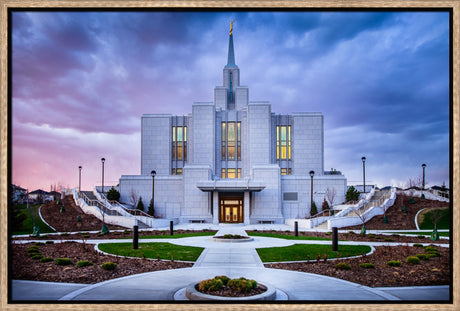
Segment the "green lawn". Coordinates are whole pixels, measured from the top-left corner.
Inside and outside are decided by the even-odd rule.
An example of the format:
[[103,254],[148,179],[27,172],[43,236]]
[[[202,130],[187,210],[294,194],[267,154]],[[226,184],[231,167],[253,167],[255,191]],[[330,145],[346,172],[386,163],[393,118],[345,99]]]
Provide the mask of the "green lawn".
[[276,238],[286,239],[295,240],[331,240],[332,238],[313,237],[311,236],[303,236],[299,235],[298,237],[291,235],[275,233],[269,233],[255,232],[251,232],[247,234],[250,236],[258,236]]
[[159,259],[172,260],[170,259],[185,261],[196,261],[200,255],[204,248],[196,247],[181,246],[168,243],[139,243],[137,251],[132,249],[132,243],[103,243],[98,246],[100,250],[108,253],[118,255],[130,257],[149,258],[157,259],[159,255]]
[[440,208],[433,211],[433,210],[426,212],[423,216],[423,220],[419,226],[420,229],[434,229],[433,220],[432,222],[433,213],[439,213],[439,220],[437,224],[437,228],[440,229],[450,229],[450,212],[449,208]]
[[333,258],[337,258],[337,254],[339,253],[341,257],[355,256],[370,252],[371,248],[369,246],[341,245],[338,246],[338,252],[332,252],[332,245],[318,245],[296,244],[291,246],[285,247],[262,248],[256,249],[263,263],[264,262],[276,262],[289,261],[308,260],[308,255],[311,260],[315,260],[319,256],[323,259],[326,254],[328,259]]
[[40,205],[30,205],[28,210],[25,203],[20,206],[21,213],[27,216],[27,217],[23,222],[21,226],[12,228],[12,235],[33,234],[33,228],[34,222],[33,217],[35,214],[35,221],[36,225],[40,228],[40,233],[50,233],[55,232],[49,227],[44,223],[40,219],[38,212]]
[[[211,236],[215,235],[216,231],[203,232],[199,232],[179,233],[174,233],[174,235],[173,236],[169,235],[169,230],[168,233],[167,235],[154,235],[140,236],[139,239],[163,239],[182,238],[188,237],[203,236]],[[132,239],[132,237],[126,237],[123,239]]]

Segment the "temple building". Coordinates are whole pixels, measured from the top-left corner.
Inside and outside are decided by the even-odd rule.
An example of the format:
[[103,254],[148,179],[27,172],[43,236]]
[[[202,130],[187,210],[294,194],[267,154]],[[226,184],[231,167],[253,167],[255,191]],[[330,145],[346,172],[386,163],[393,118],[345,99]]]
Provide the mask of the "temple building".
[[223,84],[214,88],[214,102],[193,102],[191,113],[185,116],[175,116],[167,114],[144,114],[141,119],[141,175],[122,175],[119,181],[120,201],[128,204],[133,196],[141,196],[146,207],[154,194],[154,210],[157,217],[170,219],[182,223],[192,222],[257,224],[262,223],[283,223],[287,220],[310,217],[311,197],[320,211],[327,189],[335,189],[335,204],[344,201],[347,179],[338,171],[324,172],[324,134],[323,115],[319,113],[294,113],[287,115],[279,115],[272,112],[271,104],[266,101],[249,101],[249,87],[240,85],[240,70],[235,61],[232,27],[229,36],[227,64],[223,68]]

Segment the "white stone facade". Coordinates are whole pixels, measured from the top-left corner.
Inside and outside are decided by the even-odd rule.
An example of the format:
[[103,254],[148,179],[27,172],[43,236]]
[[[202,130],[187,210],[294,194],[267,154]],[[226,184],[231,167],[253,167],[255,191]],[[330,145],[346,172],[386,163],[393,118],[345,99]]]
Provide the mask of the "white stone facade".
[[[223,70],[223,85],[214,88],[214,102],[193,103],[191,113],[186,116],[147,114],[142,117],[141,175],[123,175],[120,179],[121,202],[132,203],[132,197],[142,197],[146,210],[154,192],[154,209],[157,217],[177,220],[181,222],[207,222],[211,223],[232,222],[249,224],[254,223],[284,223],[288,219],[309,217],[312,193],[310,171],[314,171],[313,182],[313,199],[320,210],[327,189],[336,189],[335,205],[344,201],[347,181],[343,175],[324,172],[324,132],[323,117],[321,113],[294,113],[290,115],[277,115],[273,113],[269,102],[249,102],[249,87],[240,86],[240,70],[234,63],[233,36],[230,34],[228,63]],[[151,171],[156,171],[153,190]]]

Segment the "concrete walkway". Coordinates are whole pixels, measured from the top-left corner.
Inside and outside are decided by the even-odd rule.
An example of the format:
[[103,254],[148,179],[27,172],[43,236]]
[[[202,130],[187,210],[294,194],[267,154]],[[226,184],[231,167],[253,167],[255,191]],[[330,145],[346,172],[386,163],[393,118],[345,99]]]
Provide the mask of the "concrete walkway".
[[[290,240],[262,237],[253,237],[253,240],[244,242],[218,242],[210,236],[201,236],[177,239],[161,239],[161,242],[168,242],[179,245],[204,247],[205,249],[192,268],[188,268],[151,272],[124,277],[91,285],[81,284],[69,284],[23,281],[13,280],[13,300],[82,301],[161,301],[186,300],[184,290],[189,285],[217,275],[226,275],[232,278],[243,276],[277,288],[277,300],[314,301],[318,302],[333,301],[381,301],[388,300],[427,301],[447,301],[449,297],[449,286],[412,287],[396,288],[373,288],[334,278],[320,275],[284,270],[264,268],[262,263],[255,249],[263,247],[279,247],[292,245],[297,243],[314,244],[330,244],[330,241]],[[215,235],[232,234],[247,235],[242,226],[225,226]],[[338,242],[342,244],[391,245],[397,243],[376,243]],[[119,242],[120,240],[90,240],[86,243],[113,242]],[[160,241],[160,239],[148,239],[141,242]]]

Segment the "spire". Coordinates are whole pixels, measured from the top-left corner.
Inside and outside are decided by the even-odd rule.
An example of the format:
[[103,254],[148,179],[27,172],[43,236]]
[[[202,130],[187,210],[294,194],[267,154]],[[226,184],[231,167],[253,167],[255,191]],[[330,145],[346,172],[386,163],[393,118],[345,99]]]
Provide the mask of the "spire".
[[233,27],[233,22],[235,21],[234,19],[231,23],[229,37],[229,42],[228,57],[228,61],[226,66],[236,66],[235,61],[234,51],[233,40],[233,33],[232,35]]

